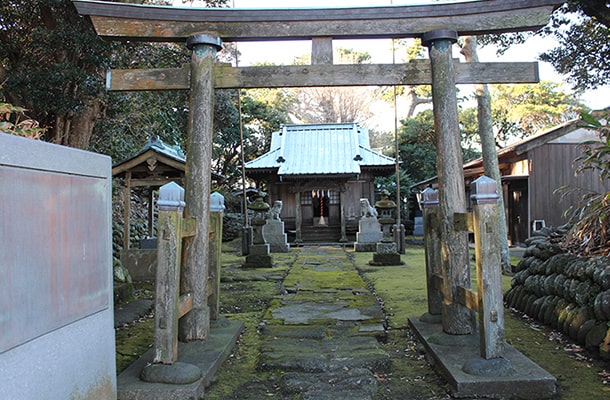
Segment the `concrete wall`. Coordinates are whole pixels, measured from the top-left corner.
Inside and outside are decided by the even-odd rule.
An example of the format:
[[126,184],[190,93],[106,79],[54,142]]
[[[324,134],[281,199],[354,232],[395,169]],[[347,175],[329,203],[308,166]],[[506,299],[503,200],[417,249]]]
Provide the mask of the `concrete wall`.
[[0,296],[0,396],[4,399],[116,399],[116,389],[111,235],[111,159],[105,156],[0,133],[0,268],[3,284]]

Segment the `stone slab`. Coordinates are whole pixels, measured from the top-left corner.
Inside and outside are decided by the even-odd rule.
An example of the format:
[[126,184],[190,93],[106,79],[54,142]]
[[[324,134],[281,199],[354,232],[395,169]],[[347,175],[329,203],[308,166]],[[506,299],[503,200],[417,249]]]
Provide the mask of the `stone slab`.
[[118,376],[118,400],[137,400],[141,399],[154,400],[188,400],[202,398],[206,388],[211,383],[217,370],[230,354],[244,326],[241,321],[231,321],[223,319],[216,321],[211,321],[210,334],[207,340],[184,343],[179,341],[178,350],[178,361],[195,365],[202,370],[202,378],[190,384],[174,384],[145,382],[140,379],[140,374],[145,365],[152,361],[154,349],[151,349]]
[[[464,372],[463,367],[470,360],[481,359],[477,337],[472,340],[466,340],[456,345],[455,336],[446,334],[442,330],[442,325],[438,323],[429,323],[423,322],[417,317],[409,317],[409,326],[426,348],[428,354],[439,371],[451,386],[454,398],[491,398],[543,399],[550,399],[556,394],[557,386],[557,380],[545,370],[508,344],[505,344],[504,358],[514,367],[514,373],[504,376],[476,376]],[[448,345],[442,345],[444,336]]]
[[357,233],[357,243],[376,243],[382,240],[382,235],[381,226],[376,218],[372,217],[362,218],[359,222],[359,229]]

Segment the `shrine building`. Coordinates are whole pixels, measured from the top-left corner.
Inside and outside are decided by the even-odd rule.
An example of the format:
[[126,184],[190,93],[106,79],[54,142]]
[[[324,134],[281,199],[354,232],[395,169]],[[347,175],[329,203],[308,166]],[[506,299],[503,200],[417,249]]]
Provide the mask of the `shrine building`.
[[290,239],[296,243],[319,242],[345,242],[354,240],[360,216],[360,198],[367,198],[372,205],[375,200],[375,177],[391,175],[395,170],[395,160],[370,149],[369,132],[357,123],[328,124],[285,125],[273,133],[269,152],[245,164],[246,175],[267,191],[269,203],[280,199],[283,203],[281,215]]

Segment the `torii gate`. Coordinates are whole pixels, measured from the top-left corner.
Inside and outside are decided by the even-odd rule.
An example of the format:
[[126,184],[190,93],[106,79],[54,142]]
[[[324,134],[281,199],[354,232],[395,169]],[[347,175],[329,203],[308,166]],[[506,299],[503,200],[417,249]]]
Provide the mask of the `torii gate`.
[[[191,65],[176,69],[114,70],[108,73],[107,89],[113,91],[190,89],[191,103],[187,141],[186,199],[188,216],[197,218],[197,237],[187,245],[187,263],[184,268],[185,289],[194,292],[193,310],[181,320],[180,340],[205,340],[209,330],[209,314],[206,297],[209,178],[211,155],[213,89],[377,85],[432,85],[435,126],[439,151],[439,201],[441,217],[442,266],[448,296],[456,296],[457,285],[470,286],[467,234],[453,230],[453,214],[465,212],[466,208],[455,84],[494,83],[538,83],[537,63],[459,63],[452,59],[452,46],[459,36],[534,30],[546,25],[550,14],[563,0],[494,0],[432,5],[315,9],[197,9],[138,5],[97,1],[72,0],[79,13],[90,17],[98,35],[111,40],[184,42],[192,52]],[[430,62],[374,65],[334,65],[332,58],[332,39],[409,38],[419,37],[429,50]],[[225,42],[312,40],[312,65],[241,67],[215,63],[216,53]],[[471,311],[456,302],[443,303],[443,330],[450,334],[470,334],[473,326]]]

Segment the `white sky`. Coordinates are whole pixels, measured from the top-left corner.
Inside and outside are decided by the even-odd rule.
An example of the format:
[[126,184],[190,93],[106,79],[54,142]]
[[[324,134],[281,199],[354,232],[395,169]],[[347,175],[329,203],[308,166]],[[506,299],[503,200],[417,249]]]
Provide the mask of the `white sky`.
[[[311,52],[311,43],[307,41],[284,41],[280,42],[241,42],[237,45],[240,55],[239,66],[245,66],[265,62],[271,62],[277,64],[289,64],[297,57]],[[440,3],[433,0],[297,0],[230,0],[231,6],[235,8],[322,8],[406,5]],[[553,40],[549,38],[544,39],[536,37],[530,39],[523,45],[514,46],[501,57],[496,57],[494,48],[479,48],[479,60],[483,62],[504,61],[536,61],[538,55],[554,46]],[[337,40],[333,42],[335,47],[347,48],[371,54],[373,63],[392,63],[392,48],[390,39],[378,39],[374,40]],[[610,85],[585,93],[581,98],[591,109],[600,109],[610,106]],[[563,77],[556,73],[550,64],[539,61],[540,80],[548,80],[556,82],[564,82]],[[184,5],[183,0],[173,0],[176,6],[191,6],[188,2]],[[195,1],[192,6],[196,7],[202,7],[200,2]],[[459,57],[459,49],[455,46],[455,57]],[[468,92],[468,87],[463,87],[461,94]],[[396,62],[401,62],[397,51]],[[564,90],[569,91],[567,84]],[[447,0],[447,3],[456,2]]]

